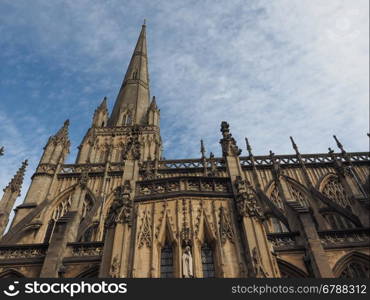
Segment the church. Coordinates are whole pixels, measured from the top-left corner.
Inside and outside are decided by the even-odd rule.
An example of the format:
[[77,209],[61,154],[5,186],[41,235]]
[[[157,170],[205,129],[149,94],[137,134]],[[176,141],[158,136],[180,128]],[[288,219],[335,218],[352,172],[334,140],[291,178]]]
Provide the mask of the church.
[[[70,148],[68,119],[48,140],[22,204],[14,208],[15,214],[11,221],[9,217],[20,191],[27,164],[26,160],[6,187],[0,202],[0,278],[26,277],[31,278],[236,278],[370,278],[370,248],[369,199],[370,189],[370,152],[348,153],[335,135],[338,151],[330,149],[328,153],[302,154],[291,136],[293,155],[279,155],[272,152],[264,156],[254,156],[250,142],[246,137],[246,156],[241,156],[242,148],[232,135],[232,129],[225,120],[220,122],[220,144],[222,157],[208,156],[201,141],[199,158],[167,160],[162,157],[162,141],[160,131],[160,111],[155,98],[150,96],[146,27],[145,23],[142,28],[112,111],[108,113],[106,97],[97,107],[92,117],[91,125],[83,138],[74,165],[65,163]],[[7,155],[0,150],[0,165]]]

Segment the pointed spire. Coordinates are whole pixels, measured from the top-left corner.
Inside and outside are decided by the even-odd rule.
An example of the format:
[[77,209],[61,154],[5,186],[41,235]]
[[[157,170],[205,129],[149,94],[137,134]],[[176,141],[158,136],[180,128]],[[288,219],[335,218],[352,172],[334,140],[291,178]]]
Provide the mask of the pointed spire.
[[247,137],[245,137],[246,144],[246,148],[249,154],[249,156],[253,156],[251,145],[250,145]]
[[143,23],[141,31],[128,67],[121,87],[114,106],[109,122],[109,126],[119,126],[123,116],[122,115],[128,110],[132,110],[135,114],[133,118],[133,124],[145,124],[145,118],[147,110],[149,106],[150,95],[149,86],[149,79],[146,36],[146,25]]
[[150,104],[149,109],[156,110],[158,109],[156,102],[156,97],[154,96],[153,95],[152,100]]
[[206,153],[204,145],[202,138],[200,141],[201,145],[200,147],[200,151],[202,155],[201,158],[204,159],[205,157],[205,151]]
[[51,143],[53,142],[55,144],[61,143],[64,144],[69,145],[68,129],[70,124],[69,119],[67,119],[62,126],[55,135],[50,137],[46,146],[44,147],[46,147]]
[[68,130],[70,123],[69,119],[66,119],[61,129],[60,128],[58,132],[57,132],[55,136],[61,137],[68,136]]
[[93,127],[103,127],[107,125],[108,112],[107,103],[107,97],[104,97],[102,101],[99,106],[98,106],[94,112],[92,124]]
[[6,189],[10,188],[12,192],[16,192],[20,193],[21,188],[23,181],[26,168],[28,164],[28,160],[24,160],[26,161],[22,162],[22,166],[19,168],[17,172],[11,180],[4,190],[4,193]]
[[98,107],[96,111],[107,110],[107,97],[105,96],[102,101],[100,105]]
[[337,146],[341,151],[343,154],[346,154],[346,151],[345,151],[343,146],[340,142],[336,136],[337,135],[333,135],[334,140],[335,139]]
[[291,139],[292,146],[295,151],[297,155],[300,154],[298,148],[298,147],[294,140],[292,136],[290,136],[290,141]]

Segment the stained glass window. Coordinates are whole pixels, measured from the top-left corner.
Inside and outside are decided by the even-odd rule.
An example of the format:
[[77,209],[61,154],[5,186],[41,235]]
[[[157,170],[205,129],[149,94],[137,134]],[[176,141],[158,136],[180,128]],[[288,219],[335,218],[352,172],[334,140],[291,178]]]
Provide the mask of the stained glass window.
[[206,278],[213,278],[215,277],[215,273],[214,260],[213,251],[211,247],[206,243],[205,242],[202,246],[201,251],[202,266],[203,272],[203,277]]

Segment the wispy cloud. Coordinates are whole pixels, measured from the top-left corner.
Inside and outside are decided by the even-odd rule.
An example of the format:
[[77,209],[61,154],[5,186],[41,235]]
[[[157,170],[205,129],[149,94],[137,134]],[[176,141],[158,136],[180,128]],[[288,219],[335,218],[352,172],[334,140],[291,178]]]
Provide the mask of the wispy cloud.
[[162,137],[165,143],[165,157],[170,158],[199,157],[199,139],[204,138],[208,150],[220,155],[219,128],[222,119],[230,122],[232,132],[242,147],[244,136],[248,136],[256,154],[266,154],[270,149],[277,153],[292,153],[288,135],[294,136],[302,152],[325,152],[328,146],[333,146],[332,134],[336,133],[349,151],[364,151],[368,149],[369,97],[369,28],[368,1],[268,0],[241,1],[85,1],[1,1],[0,6],[0,64],[1,131],[0,140],[7,148],[6,156],[1,158],[0,184],[5,186],[24,158],[29,157],[31,163],[27,176],[33,172],[48,136],[54,133],[66,118],[71,118],[72,162],[76,153],[76,148],[90,124],[93,112],[103,96],[107,95],[112,106],[144,18],[148,18],[149,57],[152,94],[156,95],[161,109]]

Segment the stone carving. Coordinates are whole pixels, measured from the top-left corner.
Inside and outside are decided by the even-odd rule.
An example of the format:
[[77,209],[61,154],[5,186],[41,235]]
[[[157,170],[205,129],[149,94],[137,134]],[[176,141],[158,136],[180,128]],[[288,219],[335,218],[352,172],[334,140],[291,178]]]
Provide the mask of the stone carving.
[[166,226],[166,222],[170,228],[169,228],[175,236],[176,232],[176,230],[174,225],[171,213],[171,211],[168,207],[168,205],[167,201],[164,201],[163,204],[163,208],[161,212],[161,214],[158,220],[155,233],[155,237],[158,238],[159,236],[160,230],[163,224],[164,223],[165,223],[164,226]]
[[248,183],[239,176],[236,177],[235,185],[237,192],[236,200],[237,204],[237,209],[240,216],[258,217],[260,218],[264,217],[261,209],[257,203],[257,197],[249,182]]
[[0,250],[0,259],[8,259],[27,258],[40,257],[45,256],[46,250],[42,248],[31,248],[27,249],[4,249]]
[[256,277],[259,278],[266,278],[270,275],[266,272],[261,259],[259,253],[258,249],[255,246],[252,251],[252,255],[253,265],[255,272]]
[[111,265],[110,272],[110,277],[113,278],[119,278],[119,268],[120,266],[119,261],[117,257],[114,257]]
[[368,243],[370,240],[370,236],[369,232],[365,229],[349,229],[347,230],[335,231],[319,232],[320,239],[323,246],[325,246],[342,244],[364,243],[364,242]]
[[126,180],[123,186],[118,187],[115,192],[115,198],[109,209],[106,219],[105,223],[105,227],[110,227],[117,223],[126,223],[131,227],[132,207],[131,199],[130,195],[131,189],[130,181]]
[[89,181],[88,169],[86,168],[84,168],[82,172],[79,180],[79,184],[82,189],[85,189],[87,187],[88,179]]
[[144,168],[143,176],[143,180],[151,180],[156,178],[157,176],[157,171],[155,165],[156,165],[155,162],[151,161],[146,161],[140,166]]
[[282,176],[282,171],[280,165],[280,161],[276,159],[275,153],[273,153],[270,149],[269,154],[270,152],[269,156],[273,166],[273,175],[276,182],[279,182],[280,178],[281,174]]
[[140,130],[141,129],[137,126],[133,126],[132,129],[131,134],[128,139],[127,143],[125,144],[123,148],[122,159],[125,160],[130,158],[132,159],[139,160],[141,156],[141,144],[139,140]]
[[230,220],[228,216],[228,212],[226,210],[222,205],[220,208],[219,218],[220,218],[219,224],[219,228],[221,240],[222,245],[223,244],[225,244],[227,240],[228,240],[233,243],[234,243],[234,233]]
[[57,166],[53,164],[52,164],[44,163],[46,164],[41,164],[37,167],[36,172],[36,174],[41,175],[39,174],[50,176],[55,173]]
[[213,177],[217,176],[218,172],[217,171],[217,166],[215,160],[214,155],[211,151],[210,153],[209,161],[210,167],[210,168],[207,175],[211,177]]
[[182,272],[183,278],[190,278],[194,277],[193,274],[193,261],[192,257],[191,250],[190,246],[186,246],[182,256]]
[[274,247],[294,247],[298,246],[296,244],[295,236],[289,233],[288,234],[284,233],[285,234],[276,233],[278,234],[269,234],[268,238],[271,243]]
[[146,209],[143,214],[141,228],[140,227],[139,238],[139,243],[138,247],[140,248],[144,246],[144,245],[149,248],[151,248],[152,240],[152,230],[150,212]]
[[74,247],[72,250],[72,256],[101,256],[103,251],[102,247],[90,246],[77,246],[79,247]]
[[193,237],[192,231],[187,221],[187,211],[186,200],[184,199],[182,199],[182,204],[183,220],[182,229],[180,235],[180,236],[182,243],[183,246],[188,246],[192,244],[192,235]]
[[137,189],[137,195],[146,195],[161,194],[180,191],[180,190],[196,192],[222,192],[226,193],[230,192],[228,184],[224,179],[211,178],[183,179],[176,179],[170,178],[167,180],[161,179],[144,182],[139,182],[136,187]]
[[228,123],[224,121],[222,121],[221,126],[221,130],[223,138],[219,141],[222,147],[223,156],[233,155],[238,156],[241,154],[242,150],[238,148],[238,147],[235,140],[230,132]]

